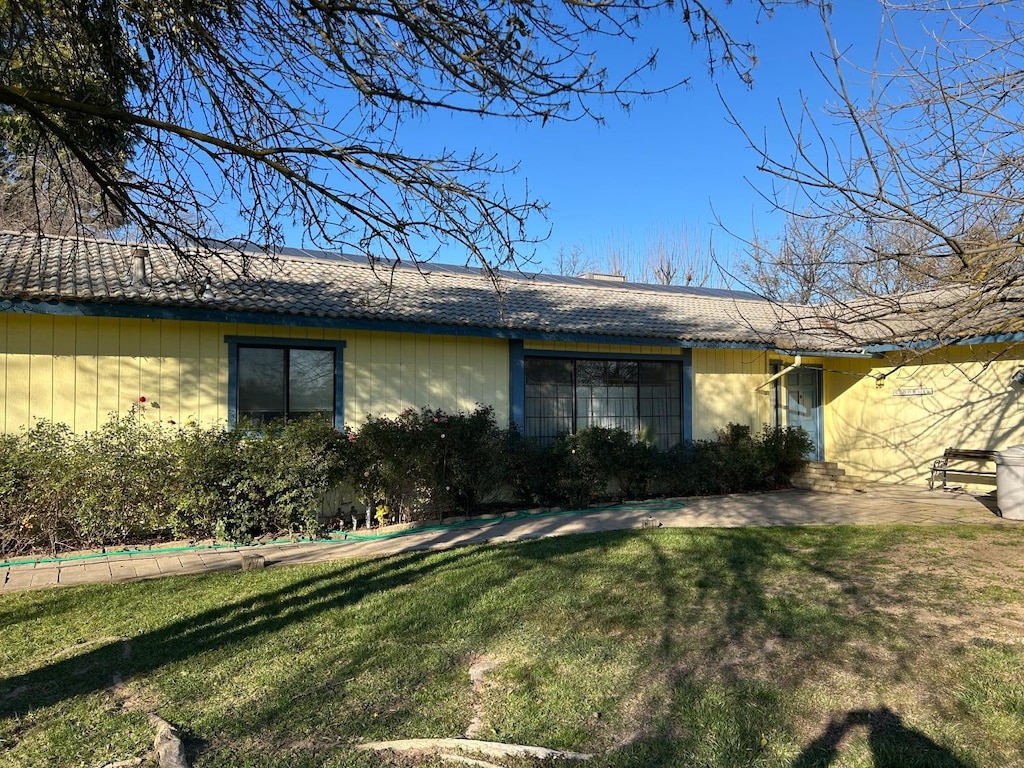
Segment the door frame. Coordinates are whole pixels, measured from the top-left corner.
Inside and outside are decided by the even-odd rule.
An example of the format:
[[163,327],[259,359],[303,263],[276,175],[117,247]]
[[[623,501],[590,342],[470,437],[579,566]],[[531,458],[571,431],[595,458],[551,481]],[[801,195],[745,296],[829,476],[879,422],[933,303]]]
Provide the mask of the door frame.
[[[815,377],[815,404],[812,410],[813,421],[816,434],[810,435],[814,445],[814,449],[810,459],[816,461],[823,461],[825,456],[824,447],[824,401],[823,370],[821,365],[803,364],[793,372],[813,373]],[[781,376],[774,382],[773,393],[773,418],[775,426],[788,426],[788,413],[786,393],[786,376]],[[772,375],[782,371],[786,366],[780,361],[774,361],[769,365]]]

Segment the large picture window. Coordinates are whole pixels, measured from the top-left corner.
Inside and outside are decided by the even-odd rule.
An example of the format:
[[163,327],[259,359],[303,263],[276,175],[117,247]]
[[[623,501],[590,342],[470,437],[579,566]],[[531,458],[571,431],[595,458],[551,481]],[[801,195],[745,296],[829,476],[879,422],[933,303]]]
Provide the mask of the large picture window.
[[562,434],[578,431],[590,426],[617,427],[638,435],[642,432],[661,448],[668,448],[681,442],[682,433],[681,364],[673,361],[657,361],[618,359],[606,360],[541,357],[526,357],[525,362],[525,435],[546,444]]
[[229,368],[231,393],[229,397],[229,414],[233,422],[242,419],[258,423],[284,418],[294,419],[312,415],[322,415],[339,426],[341,387],[341,352],[344,344],[340,342],[274,343],[269,340],[228,338],[231,360]]

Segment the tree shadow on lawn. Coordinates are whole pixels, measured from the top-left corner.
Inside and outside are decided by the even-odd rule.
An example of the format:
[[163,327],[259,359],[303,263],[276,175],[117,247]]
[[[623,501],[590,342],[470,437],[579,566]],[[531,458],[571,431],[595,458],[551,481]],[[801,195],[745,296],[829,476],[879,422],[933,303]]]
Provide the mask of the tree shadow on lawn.
[[64,589],[50,590],[45,602],[36,603],[31,609],[27,609],[23,606],[17,606],[0,602],[0,628],[9,629],[19,624],[31,622],[37,619],[48,618],[75,608],[77,601],[75,590]]
[[[814,673],[812,664],[855,650],[860,651],[882,644],[893,635],[897,620],[884,610],[902,599],[897,590],[881,587],[868,572],[841,566],[849,555],[842,544],[842,534],[825,528],[794,535],[792,529],[740,529],[711,529],[694,536],[691,548],[666,547],[661,538],[648,536],[644,542],[656,567],[649,583],[659,585],[663,616],[660,652],[664,660],[678,659],[696,634],[700,638],[701,664],[726,680],[747,679],[773,657],[787,652],[789,664],[770,670],[774,681],[795,686]],[[890,657],[897,673],[910,672],[917,651],[911,648]],[[907,622],[900,622],[899,631],[911,630]]]
[[[659,638],[649,663],[665,681],[660,701],[652,701],[650,722],[640,724],[636,738],[608,760],[612,766],[684,765],[702,760],[724,764],[744,764],[756,757],[762,734],[792,732],[796,712],[791,692],[837,669],[871,678],[881,675],[894,680],[914,678],[922,647],[915,636],[921,629],[914,618],[919,598],[907,591],[913,577],[897,572],[896,579],[877,578],[871,562],[885,556],[885,538],[849,549],[842,530],[715,529],[696,531],[629,532],[647,551],[646,568],[629,574],[636,588],[656,592]],[[929,744],[936,761],[919,763],[943,768],[965,768],[965,764],[923,735],[905,727],[896,715],[885,719],[875,712],[872,742],[878,768],[900,765],[885,756],[909,754]],[[689,546],[671,546],[665,536],[686,536]],[[907,609],[900,616],[889,611],[895,604]],[[595,536],[592,547],[603,541]]]
[[355,604],[369,595],[405,585],[451,563],[430,553],[414,553],[368,563],[346,564],[268,592],[247,596],[232,603],[203,611],[157,629],[130,638],[131,654],[126,654],[122,640],[113,640],[22,674],[0,679],[0,718],[20,717],[37,708],[46,707],[74,697],[108,688],[115,673],[126,679],[213,650],[275,632],[321,613]]
[[[815,674],[817,664],[830,654],[846,652],[848,643],[882,643],[898,620],[880,609],[896,597],[873,587],[871,576],[830,566],[844,555],[842,537],[824,528],[801,536],[782,529],[705,529],[698,531],[634,531],[599,533],[442,552],[413,552],[374,561],[343,564],[276,589],[246,596],[132,637],[130,656],[121,641],[111,641],[0,682],[0,718],[20,717],[35,709],[108,688],[115,672],[127,680],[206,652],[251,642],[330,611],[346,609],[373,595],[409,586],[422,579],[466,568],[470,595],[438,596],[437,600],[463,601],[454,613],[478,620],[480,634],[469,637],[468,646],[484,651],[532,613],[587,626],[589,632],[629,633],[634,621],[653,638],[648,664],[665,680],[667,700],[658,701],[661,712],[639,734],[634,744],[609,758],[614,765],[682,764],[697,741],[678,735],[675,711],[735,710],[719,722],[720,738],[734,742],[733,755],[748,755],[760,729],[787,728],[790,711],[779,693]],[[373,636],[417,643],[424,635],[423,614],[397,612],[374,620]],[[601,583],[651,592],[658,609],[639,616],[614,590],[605,594],[579,584],[595,569],[609,569]],[[283,726],[282,707],[294,706],[284,701],[266,701],[236,715],[249,729],[275,731]],[[526,576],[537,568],[532,598],[500,615],[505,596],[508,581]],[[414,714],[405,708],[374,726],[393,737],[424,735],[405,732]],[[370,652],[323,674],[350,677],[376,663]],[[901,670],[909,670],[916,654],[912,646],[889,661]],[[786,659],[768,685],[762,676],[781,647]],[[798,594],[809,586],[828,587],[828,595],[811,598]],[[429,642],[443,642],[444,627],[428,625]],[[473,571],[488,557],[499,558],[503,567]],[[707,702],[722,685],[726,688],[726,706]],[[780,585],[780,568],[799,578]],[[629,546],[639,554],[622,555]],[[859,660],[869,669],[873,658]],[[685,539],[670,544],[666,536]]]
[[[918,730],[908,727],[900,716],[889,708],[883,706],[872,710],[850,710],[843,719],[831,721],[820,735],[808,744],[793,761],[786,763],[792,768],[831,768],[843,757],[844,742],[852,730],[866,727],[871,768],[976,768],[974,763],[965,761]],[[718,751],[712,755],[702,756],[701,764],[744,765],[759,765],[764,758],[771,764],[770,753],[765,755],[756,735],[751,739],[731,743],[719,733],[701,733],[701,738],[688,740],[668,729],[662,729],[637,741],[608,761],[609,768],[646,768],[653,765],[682,766],[693,764],[703,742],[713,741]]]

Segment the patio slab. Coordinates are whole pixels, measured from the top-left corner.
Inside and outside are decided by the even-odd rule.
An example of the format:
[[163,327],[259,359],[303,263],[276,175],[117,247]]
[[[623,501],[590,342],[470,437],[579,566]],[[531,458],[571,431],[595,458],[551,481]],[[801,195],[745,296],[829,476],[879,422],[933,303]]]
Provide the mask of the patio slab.
[[263,554],[267,567],[353,558],[377,557],[417,550],[436,550],[485,542],[496,543],[591,532],[650,527],[723,527],[817,525],[1024,525],[1024,521],[1001,519],[991,497],[899,486],[868,485],[863,493],[840,495],[814,491],[790,490],[765,493],[634,502],[576,512],[475,519],[461,525],[409,531],[393,538],[337,540],[324,543],[288,543],[250,547],[164,551],[157,548],[133,553],[114,553],[104,556],[0,566],[0,593],[90,583],[121,582],[177,575],[241,569],[242,553]]

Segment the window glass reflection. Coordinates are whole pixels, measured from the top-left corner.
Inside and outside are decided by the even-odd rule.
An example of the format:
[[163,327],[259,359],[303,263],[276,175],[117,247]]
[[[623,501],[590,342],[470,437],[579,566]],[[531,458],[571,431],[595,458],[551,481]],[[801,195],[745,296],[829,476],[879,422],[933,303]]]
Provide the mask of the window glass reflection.
[[238,352],[238,407],[239,415],[261,422],[284,417],[286,412],[285,350],[279,348],[239,347]]
[[329,350],[293,349],[288,351],[290,356],[288,402],[290,415],[318,413],[331,414],[334,408],[334,352]]
[[316,349],[252,346],[240,346],[237,351],[237,412],[239,417],[260,423],[281,418],[295,418],[312,414],[321,414],[333,419],[335,383],[335,351],[330,349]]
[[617,427],[649,440],[660,448],[668,449],[682,440],[682,380],[680,363],[671,361],[601,360],[565,358],[529,358],[525,359],[525,414],[524,435],[545,444],[564,434],[581,430],[589,426]]

